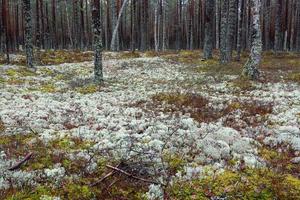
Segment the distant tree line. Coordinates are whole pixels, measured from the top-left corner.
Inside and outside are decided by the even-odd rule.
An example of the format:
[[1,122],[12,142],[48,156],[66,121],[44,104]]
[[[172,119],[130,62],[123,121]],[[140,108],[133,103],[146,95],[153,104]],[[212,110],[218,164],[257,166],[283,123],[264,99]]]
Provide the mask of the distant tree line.
[[276,53],[283,51],[295,51],[300,52],[300,0],[294,0],[0,0],[1,4],[0,37],[0,52],[5,52],[9,63],[9,52],[15,52],[25,47],[28,69],[35,71],[36,69],[33,64],[34,58],[34,46],[37,50],[44,49],[75,49],[82,50],[93,49],[95,53],[95,81],[100,84],[103,80],[102,65],[102,50],[105,49],[114,51],[125,50],[135,51],[137,49],[141,51],[149,50],[162,51],[169,49],[190,49],[203,49],[203,59],[212,59],[213,49],[219,49],[220,55],[220,63],[225,64],[231,62],[233,58],[233,51],[236,50],[237,54],[236,59],[239,60],[241,52],[246,49],[250,49],[250,56],[244,67],[243,74],[253,80],[259,78],[259,65],[261,61],[261,54],[263,50],[272,50]]
[[[104,48],[108,50],[133,50],[137,49],[142,51],[154,49],[158,51],[169,49],[218,49],[223,45],[229,51],[234,50],[241,51],[250,48],[251,40],[251,0],[99,0],[100,8],[100,20],[102,24],[102,39]],[[91,0],[31,0],[32,12],[32,26],[34,47],[44,49],[91,49],[93,44],[92,15]],[[288,51],[300,51],[300,0],[261,0],[261,26],[263,50]],[[25,34],[25,18],[22,4],[22,0],[0,0],[0,10],[1,14],[0,27],[0,52],[14,52],[24,48]],[[231,55],[226,55],[225,60],[230,60]],[[222,43],[221,37],[226,38],[225,43]],[[205,40],[212,41],[207,46]]]

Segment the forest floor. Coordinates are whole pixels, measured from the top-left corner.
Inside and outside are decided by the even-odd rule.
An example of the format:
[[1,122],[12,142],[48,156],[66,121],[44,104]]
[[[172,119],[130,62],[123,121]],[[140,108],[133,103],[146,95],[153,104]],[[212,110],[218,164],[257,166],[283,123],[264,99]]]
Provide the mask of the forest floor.
[[[263,54],[262,77],[259,81],[254,82],[240,78],[243,64],[246,60],[246,53],[240,62],[235,61],[228,65],[221,66],[216,58],[205,61],[201,60],[201,51],[196,51],[131,53],[127,52],[120,53],[104,52],[104,73],[105,83],[100,86],[93,84],[93,71],[92,52],[47,51],[40,54],[41,63],[36,73],[27,71],[24,66],[24,57],[20,55],[12,55],[12,65],[0,64],[0,196],[5,199],[128,199],[211,199],[300,199],[300,56],[293,53],[283,53],[276,55],[270,52]],[[33,154],[26,163],[13,170],[8,170],[29,153]]]

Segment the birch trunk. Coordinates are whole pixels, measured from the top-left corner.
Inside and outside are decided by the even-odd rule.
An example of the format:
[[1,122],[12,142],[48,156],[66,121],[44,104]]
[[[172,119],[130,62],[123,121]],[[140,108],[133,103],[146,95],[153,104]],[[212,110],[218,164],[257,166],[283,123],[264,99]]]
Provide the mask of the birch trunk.
[[120,23],[122,14],[126,6],[128,0],[124,0],[120,11],[118,15],[118,18],[116,22],[112,36],[111,45],[111,50],[116,51],[120,50],[119,49],[119,43],[118,45],[119,41],[117,40],[118,34],[118,30]]

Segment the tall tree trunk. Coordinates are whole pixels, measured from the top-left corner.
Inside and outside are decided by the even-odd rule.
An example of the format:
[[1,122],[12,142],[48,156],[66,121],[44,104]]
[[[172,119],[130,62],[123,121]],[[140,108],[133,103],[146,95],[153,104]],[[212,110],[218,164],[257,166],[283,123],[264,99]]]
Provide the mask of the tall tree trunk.
[[75,47],[73,45],[72,33],[70,24],[69,15],[67,0],[64,0],[64,3],[66,15],[67,29],[68,36],[70,44],[71,47]]
[[134,52],[136,47],[135,46],[135,27],[136,19],[135,21],[136,17],[135,19],[136,6],[136,2],[137,1],[133,0],[131,2],[131,51]]
[[275,39],[274,48],[275,52],[281,51],[283,50],[282,46],[283,42],[282,18],[282,8],[283,10],[282,0],[276,0],[276,8],[275,25]]
[[237,42],[237,60],[240,61],[241,50],[242,37],[243,21],[243,17],[244,11],[243,13],[244,4],[245,0],[239,0],[238,5],[238,25]]
[[220,36],[220,61],[223,65],[224,64],[229,62],[229,60],[227,52],[228,47],[227,49],[228,41],[227,43],[228,33],[228,14],[229,0],[221,0],[221,19]]
[[250,57],[244,67],[243,73],[242,74],[247,77],[253,80],[257,80],[259,77],[260,73],[258,69],[261,61],[262,47],[262,40],[261,35],[260,14],[261,0],[251,0],[252,4],[252,19],[253,17],[252,24],[252,30],[253,28],[252,35],[252,40]]
[[27,66],[30,70],[35,71],[36,69],[33,64],[33,58],[34,60],[33,54],[32,29],[32,25],[31,8],[31,4],[30,0],[23,0],[23,9],[25,20],[25,47],[27,62]]
[[9,51],[9,39],[8,34],[9,36],[8,27],[8,16],[9,18],[8,4],[7,0],[3,0],[2,3],[2,17],[3,31],[5,35],[5,41],[6,57],[6,62],[8,63],[10,62]]
[[52,0],[52,27],[53,31],[52,40],[54,49],[56,49],[58,46],[57,39],[57,35],[56,20],[56,0]]
[[215,4],[215,0],[206,0],[205,3],[205,31],[204,50],[204,59],[210,59],[212,58],[213,44],[213,23],[214,17],[215,11],[214,13]]
[[83,46],[84,48],[86,42],[85,41],[85,31],[84,12],[83,0],[80,0],[80,48],[83,49]]
[[162,14],[163,12],[162,17],[163,18],[162,25],[162,50],[165,51],[166,51],[167,46],[166,42],[167,44],[166,31],[167,15],[167,8],[166,10],[167,4],[166,6],[167,2],[164,0],[162,0]]
[[94,52],[95,50],[94,59],[94,79],[95,83],[99,83],[98,84],[103,82],[103,76],[102,67],[103,69],[102,62],[102,48],[103,50],[101,34],[102,30],[100,18],[100,1],[98,0],[92,0],[92,21],[93,25],[94,43]]
[[119,46],[117,42],[118,42],[117,37],[119,37],[118,34],[118,30],[121,20],[122,14],[126,6],[128,0],[124,0],[120,11],[119,12],[118,18],[114,27],[114,30],[112,35],[111,46],[111,50],[116,51],[120,50],[119,49]]
[[228,33],[226,41],[227,43],[226,48],[228,49],[226,50],[228,62],[231,62],[232,58],[232,53],[234,49],[235,45],[236,25],[237,13],[237,0],[229,0],[228,21]]
[[215,2],[216,6],[216,49],[219,49],[220,45],[220,29],[219,31],[220,25],[220,0],[216,0],[216,4]]
[[40,5],[39,0],[36,0],[36,44],[38,49],[42,48],[41,47],[40,38]]
[[295,4],[297,4],[297,9],[296,24],[297,33],[296,40],[297,40],[296,43],[296,51],[299,52],[300,52],[300,3],[299,1]]
[[44,11],[44,7],[43,0],[39,0],[41,15],[41,32],[40,36],[42,49],[43,47],[45,50],[45,33],[44,35],[45,30],[45,26]]
[[[112,37],[113,39],[113,33],[115,28],[117,24],[117,3],[116,1],[118,0],[110,0],[111,19],[111,23]],[[119,49],[119,32],[117,28],[116,30],[117,32],[114,40],[117,40],[115,41],[114,42],[114,49],[111,48],[111,50],[116,51],[120,50]],[[111,38],[111,44],[113,43]],[[112,45],[109,46],[112,47]]]
[[78,28],[79,23],[78,8],[78,0],[73,0],[73,14],[74,18],[73,20],[74,24],[73,22],[74,34],[74,44],[76,49],[79,49],[80,47],[80,25]]

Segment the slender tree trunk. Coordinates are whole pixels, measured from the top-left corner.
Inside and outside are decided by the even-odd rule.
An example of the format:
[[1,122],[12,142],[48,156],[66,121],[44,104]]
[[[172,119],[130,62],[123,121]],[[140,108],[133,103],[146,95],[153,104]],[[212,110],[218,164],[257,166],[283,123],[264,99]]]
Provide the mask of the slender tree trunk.
[[84,12],[83,0],[80,0],[80,48],[83,49],[83,46],[84,48],[86,42],[85,41],[85,31]]
[[274,48],[275,52],[282,51],[283,38],[282,21],[282,8],[283,10],[282,0],[276,0],[276,9],[275,26],[275,39]]
[[66,15],[67,28],[68,36],[70,44],[71,47],[75,47],[73,45],[72,33],[70,24],[69,15],[67,0],[64,0],[64,3]]
[[[117,5],[116,1],[118,0],[110,0],[111,20],[111,24],[112,36],[111,38],[113,38],[113,33],[115,28],[117,24]],[[118,40],[114,42],[114,48],[116,49],[112,49],[110,50],[117,51],[119,50],[119,33],[117,28],[116,30],[117,32],[114,40]],[[111,44],[113,43],[111,39]],[[112,45],[109,46],[112,47]]]
[[296,43],[296,51],[299,52],[300,52],[300,3],[299,1],[295,4],[297,5],[297,9],[296,24],[297,33],[296,40],[297,40]]
[[226,48],[228,49],[226,50],[228,62],[231,62],[232,58],[232,53],[234,49],[235,46],[236,48],[235,42],[236,28],[237,10],[237,0],[229,0],[228,21],[228,33],[226,41],[227,43]]
[[205,31],[204,50],[204,59],[210,59],[212,58],[213,44],[213,23],[214,17],[215,11],[214,13],[215,4],[215,0],[206,0],[205,3],[206,8],[205,9]]
[[8,13],[9,15],[8,8],[8,4],[7,0],[2,0],[2,19],[3,27],[3,31],[5,35],[5,41],[6,57],[6,62],[8,63],[10,62],[9,51],[9,39],[8,34],[9,36],[8,29],[8,22],[7,24],[8,18]]
[[36,0],[36,44],[38,49],[42,48],[41,47],[40,38],[40,7],[39,0]]
[[23,0],[23,10],[25,18],[25,47],[27,62],[27,67],[31,70],[35,71],[36,69],[33,64],[33,58],[34,60],[33,54],[32,29],[32,19],[31,12],[32,12],[31,8],[31,4],[30,0]]
[[237,60],[240,61],[241,49],[242,37],[243,21],[243,15],[244,1],[246,0],[239,0],[238,5],[238,25],[237,42]]
[[56,0],[52,0],[52,25],[53,31],[52,40],[54,49],[56,49],[58,47],[57,36],[56,20]]
[[158,52],[159,50],[159,38],[158,40],[159,36],[158,27],[159,27],[158,23],[159,21],[158,10],[159,2],[156,2],[155,7],[155,11],[154,18],[155,16],[154,23],[154,41],[155,51]]
[[44,11],[44,7],[43,0],[39,0],[40,5],[41,17],[41,32],[40,36],[42,49],[43,47],[45,50],[45,33],[44,35],[45,30],[45,26]]
[[223,65],[224,64],[229,62],[229,60],[227,52],[228,47],[227,49],[228,42],[226,41],[228,38],[228,14],[229,0],[221,0],[221,22],[220,39],[220,61]]
[[122,14],[126,6],[128,0],[124,0],[120,11],[119,12],[118,18],[116,22],[112,36],[111,45],[111,50],[115,51],[119,50],[119,48],[117,42],[118,42],[117,37],[119,37],[118,34],[118,30],[121,20]]
[[250,57],[244,67],[243,74],[243,76],[245,76],[253,80],[257,80],[259,77],[260,73],[258,69],[261,61],[262,47],[261,29],[260,24],[260,14],[261,0],[251,0],[252,4],[252,19],[253,17],[252,23],[252,27],[253,31],[252,32],[252,41]]
[[93,23],[94,43],[94,49],[95,53],[94,58],[94,82],[98,84],[103,82],[102,61],[102,48],[103,50],[101,34],[102,30],[100,18],[100,1],[98,0],[92,0],[92,19]]
[[220,26],[220,0],[216,0],[216,49],[219,49],[220,45],[220,32],[219,28]]
[[166,51],[167,46],[166,41],[167,43],[166,39],[167,41],[166,35],[166,31],[167,15],[166,7],[167,2],[164,0],[162,0],[162,13],[163,11],[162,18],[163,18],[162,25],[162,50],[165,51]]

